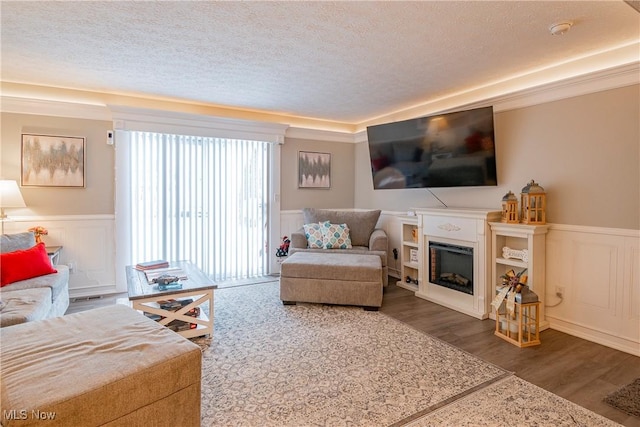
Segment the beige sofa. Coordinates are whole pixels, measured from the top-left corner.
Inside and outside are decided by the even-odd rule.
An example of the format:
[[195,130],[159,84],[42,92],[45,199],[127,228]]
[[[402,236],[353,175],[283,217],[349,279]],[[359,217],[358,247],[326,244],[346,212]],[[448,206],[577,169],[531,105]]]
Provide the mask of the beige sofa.
[[346,224],[349,229],[353,248],[347,249],[317,249],[308,247],[307,239],[303,227],[291,235],[289,253],[291,255],[297,252],[328,253],[337,254],[344,253],[366,255],[375,255],[380,258],[381,268],[381,279],[384,286],[388,285],[388,267],[387,263],[388,237],[385,231],[376,227],[381,211],[379,210],[358,211],[306,208],[302,210],[304,224],[328,221],[335,224]]
[[0,424],[6,427],[15,426],[178,426],[191,427],[200,426],[201,394],[201,351],[199,346],[125,305],[113,305],[64,316],[31,322],[0,329],[0,373],[2,380],[2,392],[0,396]]
[[[0,327],[10,326],[16,324],[64,315],[69,305],[69,271],[66,265],[55,265],[56,273],[50,274],[12,283],[0,288]],[[0,235],[0,253],[5,253],[32,248],[36,244],[34,234],[30,232]]]

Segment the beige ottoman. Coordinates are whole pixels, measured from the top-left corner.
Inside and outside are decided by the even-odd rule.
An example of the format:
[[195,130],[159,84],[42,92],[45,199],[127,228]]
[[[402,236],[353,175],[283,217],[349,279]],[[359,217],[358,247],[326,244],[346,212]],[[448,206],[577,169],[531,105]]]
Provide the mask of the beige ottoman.
[[364,306],[365,309],[376,310],[382,305],[383,291],[381,262],[379,256],[357,254],[331,253],[329,249],[327,253],[297,252],[288,257],[281,265],[280,290],[280,299],[286,304],[302,302]]
[[114,305],[65,316],[0,328],[1,418],[2,425],[6,427],[15,425],[66,426],[153,426],[200,426],[201,352],[199,346],[124,305]]

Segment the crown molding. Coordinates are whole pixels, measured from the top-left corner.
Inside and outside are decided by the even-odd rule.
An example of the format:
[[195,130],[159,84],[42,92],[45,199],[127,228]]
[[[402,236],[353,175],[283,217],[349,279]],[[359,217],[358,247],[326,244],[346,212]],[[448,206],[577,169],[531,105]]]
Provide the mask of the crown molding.
[[171,111],[143,109],[134,107],[101,105],[37,99],[0,95],[0,111],[8,113],[30,114],[96,120],[113,121],[116,128],[124,129],[134,123],[153,123],[159,127],[167,126],[171,123],[176,126],[182,125],[197,128],[235,129],[238,125],[246,131],[271,135],[280,135],[280,139],[274,142],[283,142],[282,137],[288,138],[346,143],[361,143],[367,141],[366,127],[376,124],[386,123],[452,111],[493,105],[495,112],[501,112],[632,85],[640,85],[640,61],[637,60],[620,65],[494,96],[481,98],[474,101],[467,99],[451,97],[406,111],[401,115],[394,114],[358,124],[353,131],[323,129],[263,121],[254,121],[241,119],[225,118]]
[[640,62],[634,62],[618,66],[556,81],[516,91],[482,99],[477,101],[458,104],[453,107],[444,103],[439,105],[448,107],[438,110],[428,111],[409,117],[375,123],[361,124],[354,134],[354,139],[358,142],[366,141],[366,126],[387,123],[455,111],[490,106],[494,106],[494,112],[500,112],[537,105],[578,96],[634,85],[640,84]]
[[0,100],[0,111],[4,113],[12,113],[38,115],[84,119],[110,121],[112,120],[111,111],[104,105],[98,105],[59,101],[27,98],[1,95]]
[[[504,79],[463,91],[364,121],[356,126],[355,132],[363,131],[369,126],[464,109],[499,104],[504,101],[518,99],[518,104],[507,104],[495,107],[501,111],[544,103],[551,101],[639,83],[638,67],[640,63],[640,40],[629,44],[550,66],[518,75],[505,77]],[[559,89],[563,90],[558,93],[553,92]],[[547,94],[542,93],[549,90]]]
[[494,104],[494,111],[503,111],[541,104],[582,95],[633,85],[640,84],[640,62],[634,63],[595,72],[559,81],[501,96],[487,102]]
[[288,138],[297,139],[313,140],[333,142],[354,143],[359,142],[356,141],[352,132],[333,131],[312,129],[296,127],[290,127],[287,131],[285,136]]
[[289,126],[285,124],[228,118],[223,118],[197,114],[140,108],[116,105],[110,105],[108,109],[112,112],[113,120],[113,126],[115,130],[126,130],[147,131],[163,133],[184,133],[187,128],[190,133],[200,136],[245,139],[253,139],[275,143],[284,143],[285,132]]

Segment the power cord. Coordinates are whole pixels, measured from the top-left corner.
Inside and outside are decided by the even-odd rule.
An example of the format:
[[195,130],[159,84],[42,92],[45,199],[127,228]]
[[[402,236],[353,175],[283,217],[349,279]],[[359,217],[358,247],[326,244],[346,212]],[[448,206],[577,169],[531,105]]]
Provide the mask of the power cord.
[[394,264],[395,264],[394,266],[397,273],[398,271],[398,249],[396,248],[394,248],[392,252],[393,252],[393,256],[395,261]]
[[556,297],[557,297],[561,300],[555,304],[549,305],[545,304],[545,308],[551,308],[556,307],[562,303],[563,301],[563,296],[561,292],[556,292]]

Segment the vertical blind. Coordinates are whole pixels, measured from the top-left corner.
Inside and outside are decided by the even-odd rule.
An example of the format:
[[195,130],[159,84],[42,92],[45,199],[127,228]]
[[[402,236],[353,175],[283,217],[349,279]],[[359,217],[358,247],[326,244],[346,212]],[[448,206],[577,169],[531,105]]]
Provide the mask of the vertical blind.
[[131,132],[129,149],[131,188],[131,253],[134,262],[159,259],[192,261],[215,281],[249,278],[268,273],[268,258],[265,252],[268,239],[268,194],[269,142],[165,134],[146,132]]

